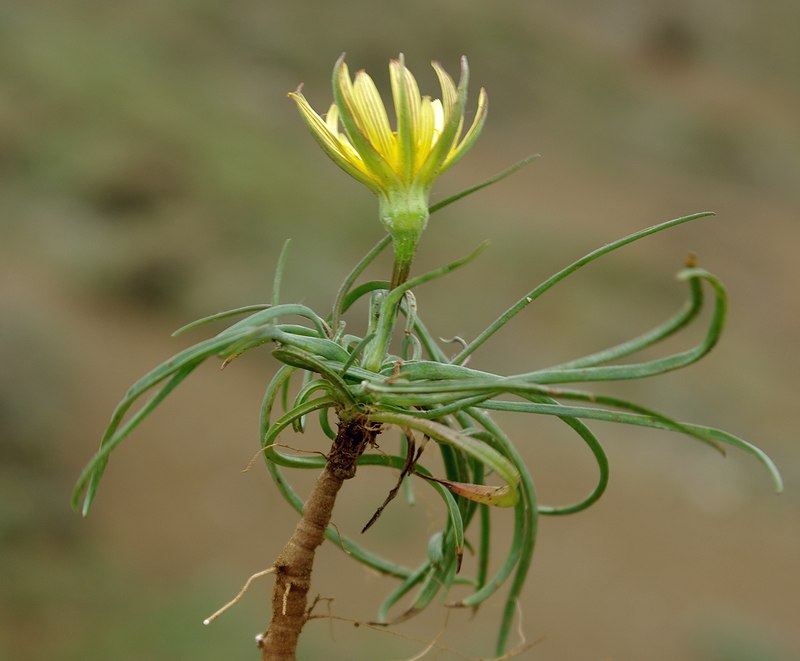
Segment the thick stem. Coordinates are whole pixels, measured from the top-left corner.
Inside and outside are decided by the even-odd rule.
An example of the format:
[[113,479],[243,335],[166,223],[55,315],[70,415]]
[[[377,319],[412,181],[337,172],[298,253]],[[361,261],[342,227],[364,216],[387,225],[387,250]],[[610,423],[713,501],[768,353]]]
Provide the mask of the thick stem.
[[302,628],[309,617],[307,598],[316,549],[324,540],[325,530],[330,521],[337,494],[344,481],[355,475],[357,459],[380,431],[380,427],[368,422],[361,414],[347,417],[340,413],[340,424],[327,464],[318,478],[311,494],[305,504],[302,518],[274,564],[276,577],[272,601],[272,619],[268,630],[259,643],[262,650],[262,661],[293,661],[296,657],[297,642]]
[[411,260],[409,260],[402,262],[395,259],[392,277],[390,285],[391,290],[395,288],[407,281],[410,272]]

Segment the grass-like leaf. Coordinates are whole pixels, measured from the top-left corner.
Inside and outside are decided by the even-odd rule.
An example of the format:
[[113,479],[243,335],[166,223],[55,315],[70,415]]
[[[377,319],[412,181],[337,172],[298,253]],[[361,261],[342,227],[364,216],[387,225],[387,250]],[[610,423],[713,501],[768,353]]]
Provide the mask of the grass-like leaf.
[[634,233],[606,245],[591,252],[558,272],[530,291],[501,315],[461,351],[451,362],[461,364],[476,350],[515,316],[532,302],[559,282],[582,267],[615,250],[651,235],[690,221],[713,216],[713,212],[702,212],[664,222]]

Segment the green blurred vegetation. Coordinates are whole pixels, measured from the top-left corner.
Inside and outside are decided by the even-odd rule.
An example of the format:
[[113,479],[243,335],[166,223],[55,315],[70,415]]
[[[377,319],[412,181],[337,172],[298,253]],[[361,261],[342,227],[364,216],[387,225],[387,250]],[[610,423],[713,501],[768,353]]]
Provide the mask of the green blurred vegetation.
[[[509,344],[529,346],[532,367],[591,351],[644,329],[673,310],[684,292],[672,279],[689,248],[728,283],[733,303],[729,331],[718,351],[693,370],[640,385],[635,399],[751,437],[775,457],[786,475],[787,494],[774,499],[765,476],[744,457],[721,460],[689,445],[630,433],[611,437],[612,489],[597,508],[573,519],[545,522],[522,617],[528,638],[544,637],[529,658],[628,658],[669,659],[787,659],[798,653],[799,456],[795,422],[800,324],[797,298],[800,192],[800,6],[792,0],[568,3],[414,0],[395,6],[351,0],[336,3],[37,0],[0,4],[0,492],[0,659],[214,659],[256,656],[252,637],[266,622],[267,588],[257,584],[237,608],[206,629],[200,621],[233,595],[247,576],[269,564],[294,522],[262,470],[239,476],[254,450],[259,391],[272,369],[268,355],[248,357],[221,375],[205,369],[115,456],[91,518],[84,521],[68,510],[68,494],[79,468],[92,451],[115,402],[130,382],[179,347],[168,332],[192,317],[265,299],[277,254],[285,238],[294,237],[284,295],[324,309],[347,269],[381,236],[372,197],[322,157],[285,94],[300,83],[316,108],[330,103],[329,70],[343,49],[352,68],[367,68],[385,91],[387,60],[401,50],[425,89],[436,90],[427,62],[435,57],[452,70],[461,53],[470,57],[473,101],[480,85],[487,87],[491,107],[485,133],[469,156],[433,191],[436,199],[480,180],[534,150],[544,154],[528,171],[434,217],[420,248],[420,271],[464,254],[485,237],[494,244],[460,279],[433,284],[417,296],[438,335],[473,335],[531,284],[601,243],[662,219],[711,208],[720,218],[643,243],[561,286],[475,361],[513,370]],[[545,501],[573,498],[591,484],[591,462],[547,424],[518,429]],[[400,658],[424,650],[425,644],[322,620],[309,626],[304,658]],[[392,582],[367,575],[326,544],[315,579],[339,616],[368,619]],[[388,510],[369,542],[413,565],[441,513],[419,507]],[[497,613],[488,607],[474,621],[453,613],[443,643],[474,656],[490,653]],[[344,497],[336,522],[357,530],[390,486],[385,474],[364,472]],[[443,612],[399,629],[418,640],[435,637],[446,618]],[[466,307],[467,291],[485,290],[485,304]]]

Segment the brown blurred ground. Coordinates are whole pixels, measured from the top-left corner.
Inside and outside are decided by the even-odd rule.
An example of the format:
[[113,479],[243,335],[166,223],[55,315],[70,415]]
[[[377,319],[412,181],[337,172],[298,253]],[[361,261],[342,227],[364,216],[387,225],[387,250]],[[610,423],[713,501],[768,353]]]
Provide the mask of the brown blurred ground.
[[[593,266],[548,294],[475,358],[475,365],[518,372],[521,351],[531,369],[594,350],[654,325],[680,304],[684,292],[672,277],[690,249],[727,283],[732,300],[729,328],[721,345],[702,365],[618,391],[686,419],[717,425],[762,444],[784,471],[786,494],[775,497],[763,470],[735,451],[725,460],[681,438],[596,425],[612,456],[612,487],[597,507],[574,517],[544,521],[522,612],[525,636],[542,641],[524,659],[768,660],[799,656],[800,454],[796,431],[800,177],[800,6],[794,1],[505,3],[414,1],[395,6],[366,3],[65,2],[41,1],[0,6],[0,498],[0,658],[19,660],[254,659],[253,635],[264,627],[268,581],[256,586],[236,609],[206,629],[199,622],[235,592],[248,574],[268,566],[295,521],[261,468],[239,474],[257,446],[256,423],[261,392],[274,368],[267,351],[251,354],[220,374],[212,364],[197,373],[115,454],[91,517],[83,521],[67,508],[71,484],[96,445],[113,406],[133,379],[186,344],[170,330],[198,315],[265,299],[282,241],[294,236],[285,296],[325,310],[342,275],[381,236],[371,196],[322,157],[284,94],[300,82],[317,108],[329,103],[329,68],[342,49],[386,89],[385,63],[401,49],[426,90],[436,89],[426,61],[436,58],[453,71],[462,52],[470,57],[474,94],[484,84],[491,100],[488,125],[476,148],[434,191],[443,198],[535,150],[544,156],[526,172],[434,217],[416,268],[439,266],[489,237],[493,246],[456,281],[442,281],[417,292],[422,313],[438,336],[473,336],[511,301],[559,267],[606,241],[670,217],[711,208],[719,217],[648,240]],[[553,422],[508,420],[509,428],[528,459],[544,502],[566,502],[590,489],[594,469],[579,444]],[[397,630],[411,640],[338,623],[309,625],[303,659],[411,658],[445,625],[445,609],[435,607]],[[394,583],[364,571],[331,545],[324,545],[315,581],[337,615],[368,620]],[[437,504],[423,500],[413,511],[396,502],[368,535],[371,546],[413,566],[444,516]],[[475,616],[451,613],[442,643],[474,657],[491,655],[501,598]],[[334,519],[344,531],[357,532],[395,477],[366,469],[347,488]]]

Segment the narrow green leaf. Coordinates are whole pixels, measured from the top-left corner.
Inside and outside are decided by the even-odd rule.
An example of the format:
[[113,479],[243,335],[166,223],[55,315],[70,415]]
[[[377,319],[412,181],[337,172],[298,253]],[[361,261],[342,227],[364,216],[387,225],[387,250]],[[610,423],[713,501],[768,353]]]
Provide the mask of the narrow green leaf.
[[375,260],[377,256],[391,244],[392,236],[387,234],[365,255],[352,270],[345,279],[337,292],[331,316],[331,324],[333,328],[337,328],[340,320],[349,305],[345,305],[345,301],[348,294],[352,288],[355,282],[367,267]]
[[[550,507],[539,505],[538,510],[540,514],[549,515],[566,515],[575,513],[585,510],[597,501],[603,494],[607,488],[609,477],[609,464],[607,456],[598,439],[586,425],[576,417],[564,416],[559,416],[561,420],[576,432],[583,440],[589,448],[597,464],[599,473],[598,482],[590,494],[580,502],[568,506]],[[531,395],[531,399],[542,403],[557,404],[554,399]]]
[[314,354],[291,347],[273,350],[273,355],[282,362],[302,368],[319,374],[325,378],[333,390],[332,394],[340,405],[354,405],[355,401],[348,388],[338,371],[328,366],[324,361],[317,358]]
[[342,313],[346,312],[354,303],[367,294],[379,290],[388,290],[390,285],[388,281],[369,281],[360,285],[347,293],[343,300],[341,307]]
[[279,305],[280,301],[281,286],[283,274],[288,254],[288,249],[292,239],[287,239],[284,243],[278,258],[273,281],[272,294],[271,302],[273,306]]
[[489,507],[485,505],[478,505],[480,526],[477,569],[476,580],[476,586],[479,591],[486,585],[489,567],[490,557],[491,531],[491,513]]
[[155,396],[130,418],[127,423],[121,426],[121,416],[114,419],[104,435],[100,448],[84,468],[75,485],[72,496],[72,506],[77,510],[81,495],[86,490],[82,510],[83,517],[87,515],[90,509],[111,452],[160,404],[163,399],[199,365],[200,361],[182,366],[160,390]]
[[281,452],[274,446],[280,433],[296,419],[320,409],[336,406],[336,401],[327,395],[306,402],[291,409],[269,426],[262,440],[265,458],[270,462],[289,468],[320,469],[326,465],[326,459],[323,455],[299,456],[291,455]]
[[724,287],[717,277],[701,269],[687,269],[678,275],[683,279],[704,279],[711,285],[715,295],[714,308],[706,335],[700,343],[691,349],[662,358],[644,362],[619,365],[565,369],[554,368],[535,371],[521,376],[522,379],[542,384],[635,379],[647,377],[686,367],[706,355],[716,344],[723,330],[727,309],[727,297]]
[[679,432],[708,443],[715,447],[719,444],[729,445],[754,456],[767,470],[778,493],[783,490],[783,482],[777,467],[768,455],[756,446],[723,430],[711,427],[685,422],[671,424],[670,419],[663,416],[654,417],[642,414],[620,412],[588,407],[527,403],[513,402],[492,402],[483,403],[482,408],[509,411],[515,411],[598,420]]
[[389,595],[379,607],[377,619],[377,624],[388,624],[388,615],[391,608],[417,585],[424,580],[425,576],[431,569],[431,561],[427,561],[412,573],[394,590]]
[[698,219],[715,215],[710,212],[703,212],[664,222],[629,235],[595,250],[561,270],[530,291],[501,315],[461,351],[451,362],[463,365],[465,359],[469,356],[507,323],[512,318],[533,301],[569,275],[602,256],[638,240],[678,225]]
[[318,331],[319,337],[324,338],[330,337],[330,330],[324,320],[320,317],[310,308],[304,305],[296,304],[281,304],[283,305],[272,306],[255,313],[231,326],[222,333],[227,333],[244,329],[248,329],[269,324],[274,324],[279,317],[288,316],[296,315],[310,320],[314,325]]
[[[468,413],[493,436],[520,472],[522,497],[519,501],[524,505],[525,526],[520,544],[520,553],[513,580],[505,604],[496,646],[497,655],[502,656],[505,652],[508,638],[514,619],[517,614],[519,597],[531,564],[538,528],[538,508],[536,494],[532,478],[517,450],[503,431],[485,412],[472,409]],[[471,596],[473,600],[478,598],[480,591]],[[490,581],[484,589],[489,588],[493,582]]]
[[360,340],[350,353],[350,355],[343,365],[339,373],[343,376],[355,362],[362,353],[365,348],[374,337],[374,333],[370,333]]
[[689,324],[698,314],[702,308],[703,298],[703,289],[698,278],[689,278],[690,298],[680,311],[661,325],[637,337],[618,345],[593,354],[557,365],[550,369],[559,369],[589,367],[611,362],[632,354],[659,342],[671,336]]
[[484,181],[436,203],[429,207],[429,213],[432,214],[441,209],[455,202],[496,183],[525,167],[535,159],[540,157],[540,154],[531,154],[506,169]]
[[217,313],[191,322],[175,330],[171,335],[174,337],[198,327],[215,321],[233,316],[261,311],[270,307],[270,304],[256,304],[242,307]]

